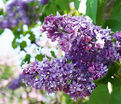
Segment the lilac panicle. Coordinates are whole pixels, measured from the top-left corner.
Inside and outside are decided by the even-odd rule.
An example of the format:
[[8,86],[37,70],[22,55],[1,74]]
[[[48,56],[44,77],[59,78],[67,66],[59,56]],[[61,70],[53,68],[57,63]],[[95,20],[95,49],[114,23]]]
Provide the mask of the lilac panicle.
[[24,76],[25,75],[21,74],[20,73],[19,78],[15,79],[14,78],[8,87],[8,89],[13,90],[14,90],[20,87],[21,86],[21,82],[24,78]]
[[[13,0],[12,2],[8,4],[6,8],[7,8],[6,11],[6,15],[2,18],[0,20],[0,29],[9,28],[11,29],[12,28],[19,25],[21,22],[24,24],[30,25],[32,22],[37,20],[39,15],[36,13],[36,9],[38,8],[37,6],[33,7],[28,4],[32,2],[37,2],[38,5],[40,1],[38,0]],[[42,0],[43,5],[47,3],[48,3],[49,0],[48,1],[46,0]]]
[[[114,64],[113,60],[117,61],[121,58],[120,51],[120,42],[121,42],[119,38],[121,33],[117,32],[111,36],[111,32],[110,29],[103,29],[99,26],[94,25],[92,21],[89,17],[85,16],[66,16],[68,15],[60,16],[61,15],[55,16],[51,15],[47,17],[46,17],[43,25],[41,31],[46,33],[48,38],[52,41],[56,41],[58,42],[58,46],[65,52],[65,56],[61,59],[52,59],[51,61],[45,60],[43,62],[39,62],[35,61],[36,62],[31,63],[26,67],[24,69],[23,73],[25,77],[24,81],[26,85],[33,87],[37,89],[43,89],[49,92],[50,93],[58,91],[63,91],[68,94],[73,98],[75,99],[79,97],[81,98],[87,96],[89,96],[96,86],[93,82],[95,80],[100,78],[104,76],[108,70],[109,65],[110,65]],[[114,40],[116,41],[112,42],[112,38],[116,39]],[[119,46],[115,45],[118,44]]]
[[67,59],[63,58],[64,59],[55,59],[50,61],[48,60],[47,59],[42,62],[40,62],[36,61],[26,66],[25,70],[23,72],[24,75],[26,80],[24,81],[26,84],[27,85],[37,89],[43,89],[51,93],[58,91],[63,91],[68,94],[73,98],[75,98],[77,96],[81,98],[82,97],[89,96],[91,92],[92,92],[95,87],[94,83],[92,78],[87,78],[91,75],[90,74],[89,72],[84,72],[81,70],[75,68],[74,64],[70,63],[68,63]]

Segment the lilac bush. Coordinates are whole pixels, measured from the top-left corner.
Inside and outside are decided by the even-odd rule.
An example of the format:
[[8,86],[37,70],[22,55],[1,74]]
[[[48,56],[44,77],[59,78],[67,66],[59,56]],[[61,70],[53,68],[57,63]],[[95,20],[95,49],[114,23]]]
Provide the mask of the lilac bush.
[[59,59],[54,59],[50,60],[45,58],[44,61],[40,62],[36,61],[29,64],[25,67],[24,68],[23,74],[25,78],[24,81],[27,86],[30,86],[37,89],[42,89],[47,91],[51,93],[58,91],[62,91],[67,94],[69,94],[72,98],[76,100],[78,97],[80,98],[84,97],[89,96],[96,86],[93,82],[95,80],[100,78],[104,76],[108,70],[109,65],[113,65],[115,63],[112,61],[118,61],[121,57],[120,53],[121,51],[121,42],[120,38],[121,36],[121,32],[116,32],[115,34],[111,35],[111,30],[107,28],[103,30],[100,26],[96,26],[89,17],[85,16],[71,16],[67,15],[61,16],[62,15],[55,16],[51,15],[47,17],[46,17],[43,25],[41,31],[46,33],[48,38],[52,41],[58,41],[58,46],[65,52],[65,56],[63,58]]
[[[47,3],[48,3],[49,0],[48,1],[46,0],[40,0],[42,1],[36,0],[13,0],[12,2],[7,5],[6,10],[6,14],[2,19],[1,17],[0,22],[1,26],[0,24],[0,29],[9,28],[11,29],[12,28],[19,25],[21,22],[24,24],[30,25],[31,23],[32,25],[33,19],[34,21],[38,19],[39,13],[38,16],[36,12],[37,10],[35,9],[39,9],[38,3],[39,4],[44,5]],[[36,4],[38,5],[34,5],[34,7],[33,7],[29,5],[32,1],[34,3]]]

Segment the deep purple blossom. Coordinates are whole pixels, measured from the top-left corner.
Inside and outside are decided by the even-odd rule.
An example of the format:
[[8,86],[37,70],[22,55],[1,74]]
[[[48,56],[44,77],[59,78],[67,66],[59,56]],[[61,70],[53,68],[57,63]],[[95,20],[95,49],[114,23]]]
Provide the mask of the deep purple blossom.
[[[52,40],[53,41],[58,41],[58,44],[61,49],[65,52],[65,56],[61,59],[52,59],[51,61],[47,60],[40,62],[34,61],[36,62],[31,63],[26,67],[24,69],[23,73],[25,76],[25,84],[35,88],[38,89],[43,89],[49,92],[49,93],[57,91],[63,91],[68,94],[73,98],[75,99],[79,97],[81,98],[82,97],[89,96],[92,91],[94,90],[95,86],[96,85],[92,82],[95,80],[100,78],[104,76],[108,70],[109,65],[113,65],[113,60],[118,61],[121,57],[121,56],[116,45],[117,43],[119,44],[120,42],[118,37],[120,37],[120,33],[116,32],[113,36],[112,38],[111,33],[110,29],[103,29],[99,26],[94,25],[92,21],[89,17],[85,16],[55,16],[51,15],[47,17],[46,17],[43,25],[41,31],[46,33],[48,38]],[[113,37],[116,39],[113,43],[112,40]]]

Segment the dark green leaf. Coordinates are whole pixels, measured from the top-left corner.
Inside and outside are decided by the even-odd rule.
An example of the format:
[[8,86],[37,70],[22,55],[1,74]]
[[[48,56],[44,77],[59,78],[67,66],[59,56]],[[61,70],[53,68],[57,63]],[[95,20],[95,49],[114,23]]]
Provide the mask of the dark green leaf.
[[67,59],[67,63],[70,64],[71,62],[71,60],[69,59]]
[[31,54],[30,56],[30,54],[26,54],[25,59],[24,57],[24,62],[30,63]]
[[121,79],[117,78],[119,79],[116,78],[111,80],[112,87],[112,91],[110,99],[110,104],[120,104],[121,102]]
[[30,34],[29,38],[33,44],[34,42],[35,44],[35,40],[36,40],[34,33],[33,35],[33,32],[30,32]]
[[24,49],[27,45],[26,41],[22,41],[20,44],[20,45],[21,50],[25,50]]
[[5,13],[3,9],[0,9],[0,15],[5,16]]
[[12,46],[13,48],[17,48],[18,45],[16,41],[16,38],[14,38],[14,40],[12,42]]
[[69,1],[67,0],[62,0],[64,1],[60,0],[56,0],[56,7],[57,7],[59,12],[63,12],[64,14],[64,10],[65,11],[69,12],[70,8],[69,7]]
[[116,20],[112,19],[108,19],[110,20],[105,20],[104,26],[102,27],[106,28],[108,25],[109,29],[110,27],[112,31],[116,32],[117,31],[121,31],[121,21]]
[[37,54],[35,58],[40,61],[42,61],[45,56],[46,55],[39,54],[38,55]]
[[46,56],[50,62],[51,58],[52,57]]
[[120,31],[121,29],[121,0],[115,0],[113,8],[111,14],[110,19],[105,21],[104,27],[109,26],[109,28],[110,28],[114,31]]
[[46,6],[47,8],[48,4],[45,4],[42,8],[41,12],[44,13],[46,10]]
[[86,8],[86,14],[93,20],[95,24],[99,25],[103,25],[104,19],[104,9],[105,5],[107,2],[107,0],[87,0],[86,5],[87,10]]
[[20,34],[22,33],[21,30],[16,27],[15,26],[12,30],[13,34],[15,37],[16,38],[20,38]]
[[51,55],[55,58],[58,57],[56,56],[54,51],[51,51]]
[[0,35],[5,31],[2,29],[0,29]]
[[69,1],[67,0],[50,0],[49,5],[44,6],[43,10],[43,14],[46,14],[47,16],[51,14],[56,15],[57,11],[61,14],[63,14],[67,12],[69,12],[70,8],[69,7]]
[[0,9],[0,15],[4,14],[3,13],[3,9]]
[[79,9],[80,1],[79,0],[75,0],[74,3],[75,8],[78,10]]
[[104,85],[104,84],[97,86],[93,92],[91,94],[90,99],[88,104],[120,104],[121,102],[121,78],[115,78],[110,80],[112,87],[112,92],[109,93],[107,84]]
[[90,99],[88,104],[109,104],[108,101],[109,97],[109,93],[108,90],[107,85],[101,85],[95,88],[95,89],[91,94]]
[[88,15],[94,22],[95,24],[96,22],[97,9],[98,5],[96,4],[98,4],[98,0],[87,0],[86,5],[86,15]]
[[88,104],[88,101],[84,102],[81,104]]
[[104,9],[105,5],[107,2],[107,0],[98,0],[97,12],[96,17],[96,25],[103,25],[104,21]]
[[51,14],[56,15],[56,13],[57,9],[55,4],[50,3],[49,5],[45,7],[46,11],[43,12],[45,12],[47,16]]
[[47,104],[44,102],[42,100],[40,104]]

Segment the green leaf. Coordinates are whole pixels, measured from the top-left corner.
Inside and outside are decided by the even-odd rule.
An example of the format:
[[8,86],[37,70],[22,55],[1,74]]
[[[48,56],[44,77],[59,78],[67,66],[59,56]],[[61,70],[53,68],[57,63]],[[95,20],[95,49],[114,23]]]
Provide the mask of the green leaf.
[[67,59],[67,63],[70,64],[71,62],[71,60],[69,59]]
[[65,11],[69,12],[70,8],[69,7],[69,1],[67,0],[56,0],[56,6],[58,9],[58,11],[64,13],[64,11]]
[[101,85],[97,87],[96,87],[94,91],[91,93],[90,99],[88,103],[89,104],[110,104],[108,103],[107,103],[109,98],[109,94],[108,90],[107,85]]
[[98,5],[96,4],[98,4],[98,0],[87,0],[86,5],[87,9],[86,7],[86,15],[88,15],[94,22],[95,24],[96,22],[97,9]]
[[48,17],[50,14],[56,15],[56,13],[58,10],[56,7],[56,5],[52,3],[51,3],[45,7],[46,11],[44,11]]
[[75,0],[74,3],[75,9],[78,10],[79,9],[80,1],[81,0]]
[[121,29],[121,21],[114,20],[112,19],[108,19],[110,20],[105,20],[104,26],[102,27],[106,28],[108,25],[109,29],[110,27],[112,31],[117,32],[115,31],[120,31]]
[[4,12],[3,9],[0,8],[0,14],[1,16]]
[[88,101],[84,102],[81,104],[88,104]]
[[107,0],[98,0],[98,4],[96,18],[96,24],[99,25],[103,25],[104,21],[104,9],[105,5],[107,2]]
[[45,56],[46,55],[38,54],[37,54],[35,58],[40,61],[43,61],[43,59]]
[[120,104],[121,102],[121,79],[117,78],[111,80],[112,87],[112,91],[110,99],[110,104]]
[[3,9],[1,7],[0,9],[0,15],[5,16],[5,13]]
[[22,31],[16,27],[15,26],[12,30],[13,34],[15,37],[16,38],[20,39],[20,34],[21,36]]
[[14,49],[17,48],[18,45],[16,41],[16,38],[14,38],[14,40],[12,42],[12,46]]
[[29,32],[30,34],[29,38],[31,41],[31,43],[35,43],[36,39],[34,34],[32,33],[34,32]]
[[5,31],[2,29],[0,29],[0,35]]
[[51,55],[55,58],[58,57],[56,56],[54,51],[51,51]]
[[24,57],[24,62],[30,63],[31,54],[30,56],[30,54],[26,54],[25,59]]
[[25,50],[24,49],[27,45],[26,41],[22,41],[20,44],[20,45],[21,50]]
[[57,11],[61,14],[62,14],[66,13],[70,11],[69,2],[68,0],[50,0],[49,3],[49,5],[44,6],[42,11],[44,12],[42,13],[47,15],[47,16],[51,14],[56,15]]
[[103,25],[104,19],[104,9],[105,5],[107,2],[107,0],[87,0],[86,5],[86,9],[87,7],[86,11],[86,15],[87,15],[93,20],[95,24],[99,25]]
[[88,104],[120,104],[121,102],[121,78],[115,78],[110,80],[112,87],[112,92],[109,93],[107,84],[103,84],[96,87],[95,89],[91,94],[90,99]]
[[43,5],[41,12],[44,13],[46,10],[46,6],[47,8],[48,4],[44,4],[46,5]]
[[115,0],[113,8],[111,14],[110,19],[106,20],[104,26],[104,27],[108,26],[110,28],[115,32],[116,31],[121,31],[121,0]]
[[51,58],[52,57],[46,56],[50,62]]
[[108,83],[110,81],[111,77],[112,76],[116,73],[117,73],[120,68],[121,68],[120,64],[116,63],[114,65],[110,66],[109,67],[108,71],[105,76],[104,76],[101,78],[94,81],[95,84],[98,85],[103,83],[104,84]]

